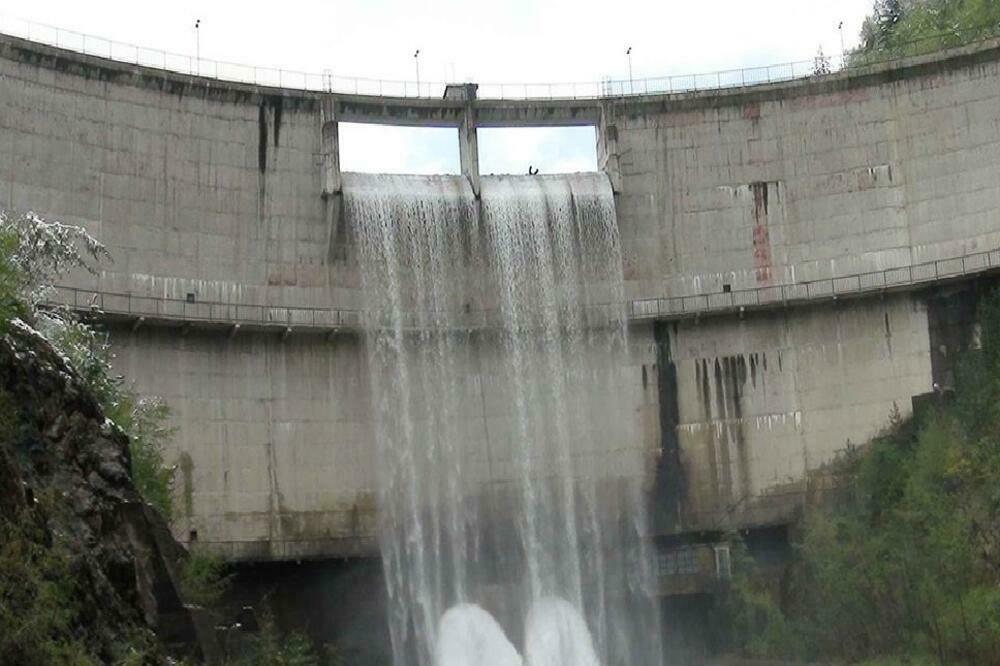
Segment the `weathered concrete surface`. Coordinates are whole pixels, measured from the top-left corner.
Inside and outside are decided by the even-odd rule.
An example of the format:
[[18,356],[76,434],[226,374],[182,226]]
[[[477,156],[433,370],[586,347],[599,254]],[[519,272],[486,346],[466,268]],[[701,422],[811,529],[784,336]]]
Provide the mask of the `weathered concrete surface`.
[[102,290],[260,304],[356,307],[358,279],[343,251],[350,238],[336,210],[340,176],[332,120],[404,122],[478,126],[584,123],[600,126],[600,157],[620,194],[618,204],[632,298],[710,293],[862,273],[1000,247],[994,212],[1000,202],[1000,133],[993,111],[1000,95],[1000,48],[990,46],[946,60],[920,60],[868,74],[762,86],[723,94],[695,93],[597,101],[476,101],[471,112],[465,100],[415,100],[306,93],[233,84],[124,65],[4,37],[0,41],[3,150],[0,154],[0,194],[7,206],[32,207],[85,225],[109,244],[117,260],[97,282]]
[[[375,553],[376,472],[372,415],[364,342],[356,335],[319,336],[240,333],[232,337],[194,330],[183,336],[175,328],[112,328],[116,368],[143,389],[158,394],[168,402],[177,431],[174,440],[178,461],[178,514],[174,529],[180,538],[212,544],[217,551],[234,560],[298,559]],[[459,408],[468,448],[479,451],[465,473],[477,475],[484,487],[503,495],[505,485],[518,478],[513,437],[517,427],[509,415],[510,390],[492,370],[494,342],[473,339],[472,365],[462,368],[468,390]],[[617,443],[606,456],[612,462],[623,447],[642,447],[654,455],[658,439],[656,389],[641,379],[650,373],[637,365],[621,368],[618,390],[629,398],[640,434],[638,441]],[[652,345],[640,330],[633,337],[633,359],[644,359],[652,369]]]
[[617,102],[606,113],[622,183],[618,211],[634,294],[683,295],[795,283],[881,270],[1000,247],[1000,129],[995,111],[1000,100],[1000,60],[995,49],[984,49],[943,61],[937,59],[857,77],[841,75],[815,81],[754,88],[725,95],[692,94],[660,99]]
[[904,294],[845,305],[831,304],[747,317],[742,320],[713,320],[680,323],[670,329],[671,362],[675,365],[679,423],[677,427],[681,466],[678,478],[671,480],[685,488],[675,530],[725,530],[740,526],[784,523],[793,518],[806,487],[807,473],[827,463],[850,446],[863,444],[886,425],[894,408],[905,414],[910,411],[910,396],[930,391],[931,365],[926,306],[910,295]]
[[[336,120],[408,122],[464,128],[497,125],[592,124],[598,127],[599,155],[616,191],[630,297],[635,299],[791,284],[1000,248],[1000,50],[995,44],[856,74],[726,92],[587,101],[476,102],[323,95],[226,83],[120,64],[0,37],[0,202],[85,226],[105,242],[116,259],[98,277],[74,276],[75,285],[115,292],[234,303],[357,308],[359,283],[349,232],[340,214]],[[639,441],[649,451],[649,488],[658,502],[658,527],[669,532],[786,520],[800,499],[804,472],[828,460],[849,441],[859,444],[883,424],[894,402],[905,413],[911,396],[931,389],[932,371],[927,312],[922,298],[908,293],[675,324],[635,324],[632,365],[620,372],[631,403]],[[214,544],[233,559],[282,559],[373,551],[374,476],[364,353],[356,337],[238,332],[235,336],[162,328],[113,328],[121,370],[174,407],[182,505],[188,508],[174,528],[183,537]],[[508,425],[490,420],[488,396],[480,427],[501,434]],[[469,367],[470,381],[489,386],[489,375]]]
[[174,442],[178,459],[178,517],[174,527],[181,538],[214,544],[218,551],[234,559],[294,559],[322,555],[371,554],[374,550],[375,471],[365,357],[361,341],[356,336],[295,336],[283,341],[276,335],[242,333],[233,337],[196,331],[184,336],[171,329],[143,328],[136,331],[115,328],[112,336],[118,369],[140,387],[162,396],[169,403],[177,431]]

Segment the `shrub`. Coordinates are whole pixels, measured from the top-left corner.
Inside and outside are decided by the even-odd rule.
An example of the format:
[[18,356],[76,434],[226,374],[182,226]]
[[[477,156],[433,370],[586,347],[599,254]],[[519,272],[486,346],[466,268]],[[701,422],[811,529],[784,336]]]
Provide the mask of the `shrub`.
[[58,543],[47,544],[48,536],[31,511],[25,510],[10,518],[0,517],[0,607],[0,665],[43,666],[58,664],[77,666],[97,665],[99,661],[74,634],[79,608],[79,596],[71,570],[69,553]]
[[957,373],[955,402],[941,404],[918,423],[904,423],[895,414],[890,427],[860,452],[849,454],[836,463],[849,480],[843,502],[808,514],[782,608],[749,567],[739,572],[725,598],[736,648],[757,657],[833,659],[856,663],[950,663],[1000,664],[1000,291],[984,299],[980,307],[981,348],[967,353]]
[[252,641],[249,653],[237,661],[235,666],[320,666],[320,662],[307,638],[296,632],[285,635],[278,629],[273,613],[266,599],[258,613],[259,631]]
[[125,385],[123,378],[115,373],[110,363],[111,353],[106,337],[67,309],[47,304],[48,282],[72,269],[95,272],[95,262],[109,258],[108,251],[82,228],[43,219],[33,213],[16,214],[0,210],[0,334],[14,317],[27,318],[47,338],[77,372],[112,421],[129,437],[133,483],[142,496],[168,519],[172,516],[173,476],[175,470],[165,462],[164,447],[174,432],[166,426],[170,412],[163,402],[155,398],[141,398]]
[[185,602],[202,606],[212,606],[218,603],[228,588],[231,581],[231,576],[227,575],[227,566],[220,558],[194,550],[189,558],[184,564],[181,573],[181,592]]

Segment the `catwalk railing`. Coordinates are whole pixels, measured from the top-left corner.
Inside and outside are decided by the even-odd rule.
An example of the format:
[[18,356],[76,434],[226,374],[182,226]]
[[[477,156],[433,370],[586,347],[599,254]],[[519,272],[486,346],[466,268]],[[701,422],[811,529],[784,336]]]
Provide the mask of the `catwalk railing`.
[[[693,295],[630,300],[626,304],[626,316],[633,321],[672,319],[792,305],[895,289],[906,289],[941,281],[961,278],[1000,269],[1000,249],[919,264],[814,281]],[[361,329],[364,314],[356,309],[283,306],[268,304],[204,301],[112,292],[67,286],[54,286],[50,303],[101,317],[123,318],[138,323],[166,322],[266,329],[335,331]],[[472,310],[459,318],[458,328],[478,329],[494,327],[497,323],[489,310]],[[621,309],[617,304],[587,305],[587,318],[590,323],[606,322],[619,316]],[[403,313],[400,325],[408,329],[419,329],[429,318],[428,313]],[[397,323],[386,320],[379,324],[389,327]],[[454,317],[442,317],[437,321],[457,321]]]
[[[449,82],[381,79],[341,75],[330,69],[319,72],[241,64],[151,48],[0,14],[0,33],[101,58],[217,80],[320,92],[401,97],[441,98]],[[479,83],[477,96],[482,99],[588,99],[726,89],[787,81],[835,73],[842,70],[870,66],[940,48],[982,42],[1000,33],[1000,26],[976,26],[965,33],[958,31],[942,35],[933,35],[900,45],[897,53],[868,56],[847,53],[817,56],[796,61],[699,73],[640,78],[610,78],[587,82]]]

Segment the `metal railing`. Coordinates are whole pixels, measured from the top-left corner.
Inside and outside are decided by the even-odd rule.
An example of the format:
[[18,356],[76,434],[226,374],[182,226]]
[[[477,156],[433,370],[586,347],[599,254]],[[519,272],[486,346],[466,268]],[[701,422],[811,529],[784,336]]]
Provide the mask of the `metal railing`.
[[360,314],[357,310],[338,308],[297,307],[229,302],[194,300],[100,291],[61,285],[55,285],[50,303],[69,307],[77,311],[98,313],[140,319],[192,322],[282,328],[314,328],[328,330],[360,327]]
[[[684,296],[632,300],[626,303],[626,317],[634,321],[678,318],[787,305],[909,287],[968,276],[1000,268],[1000,249],[882,270],[805,282]],[[317,329],[321,330],[360,329],[364,313],[353,309],[285,306],[192,300],[100,291],[68,286],[55,286],[51,303],[70,307],[78,311],[140,319],[176,321],[286,329]],[[492,311],[476,310],[458,316],[456,328],[480,329],[500,325],[498,314]],[[621,315],[619,304],[597,304],[585,307],[587,321],[592,324],[613,321]],[[401,325],[407,329],[421,329],[429,321],[456,321],[440,312],[437,317],[411,312],[402,314]]]
[[[439,98],[443,96],[447,82],[380,79],[339,75],[331,70],[309,72],[293,69],[259,66],[216,60],[151,48],[0,14],[0,33],[115,61],[219,80],[312,91],[385,96]],[[845,54],[818,56],[797,61],[692,74],[682,74],[647,78],[607,79],[587,82],[498,83],[479,83],[478,97],[485,99],[586,99],[715,90],[789,81],[887,62],[920,50],[912,49],[875,60],[861,60]],[[1000,32],[1000,26],[989,26],[990,32],[984,33],[982,26],[977,26],[969,36],[970,43],[985,40],[984,34],[994,35]],[[933,35],[901,46],[915,46],[925,42],[944,43],[941,35]]]
[[717,292],[696,295],[633,300],[629,304],[629,317],[634,320],[665,318],[717,312],[778,306],[800,302],[849,296],[892,289],[910,287],[942,280],[958,278],[1000,268],[1000,249],[958,257],[851,275],[782,285],[764,286],[742,290]]

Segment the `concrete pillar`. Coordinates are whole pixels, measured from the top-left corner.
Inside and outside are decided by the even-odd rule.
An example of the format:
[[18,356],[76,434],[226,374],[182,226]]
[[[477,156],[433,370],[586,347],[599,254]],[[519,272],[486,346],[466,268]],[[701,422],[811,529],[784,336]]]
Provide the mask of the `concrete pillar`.
[[342,182],[339,159],[339,129],[336,116],[336,110],[337,102],[333,96],[327,96],[323,99],[321,111],[321,127],[323,182],[323,197],[337,196],[342,193]]
[[468,178],[476,197],[480,197],[480,177],[478,153],[478,144],[477,129],[474,123],[474,113],[471,105],[467,105],[464,117],[459,129],[460,161],[462,173]]
[[613,192],[618,195],[622,190],[622,177],[621,173],[618,146],[618,130],[616,122],[616,112],[613,102],[607,100],[602,103],[599,124],[597,128],[597,148],[598,168],[609,176]]
[[460,99],[466,103],[459,130],[460,165],[462,174],[468,178],[476,198],[480,197],[480,177],[478,153],[478,139],[475,118],[475,103],[478,86],[472,83],[447,85],[445,92],[444,99]]
[[322,190],[321,195],[325,203],[328,240],[328,260],[332,262],[343,257],[345,248],[337,247],[339,239],[343,239],[343,186],[339,158],[339,128],[337,120],[337,101],[331,94],[323,98],[321,109],[321,146]]

